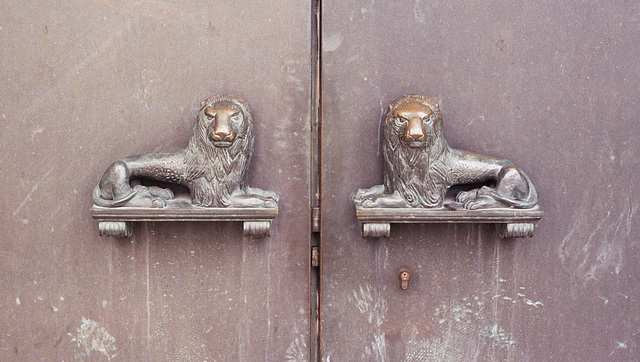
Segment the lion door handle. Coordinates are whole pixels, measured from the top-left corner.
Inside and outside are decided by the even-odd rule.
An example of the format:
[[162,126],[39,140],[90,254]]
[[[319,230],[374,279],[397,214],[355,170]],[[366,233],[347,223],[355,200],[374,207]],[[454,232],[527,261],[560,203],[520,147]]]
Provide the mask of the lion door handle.
[[[389,104],[383,127],[384,184],[358,190],[353,199],[357,217],[362,224],[362,237],[390,237],[390,223],[498,223],[500,237],[519,237],[532,236],[536,222],[541,219],[543,212],[539,209],[537,190],[528,176],[509,161],[450,148],[443,135],[441,107],[433,99],[419,95],[406,95]],[[452,186],[460,189],[451,196]]]
[[[243,221],[243,235],[268,236],[272,220],[277,216],[279,196],[274,192],[251,187],[246,184],[247,172],[253,152],[254,122],[248,106],[242,99],[229,95],[218,95],[210,97],[202,102],[192,136],[185,148],[174,152],[158,152],[126,157],[111,164],[107,169],[94,189],[92,197],[94,202],[91,212],[93,217],[99,220],[100,235],[108,236],[127,237],[132,235],[132,221]],[[162,188],[153,184],[158,181],[174,185],[187,186],[189,194],[176,194],[177,188]]]

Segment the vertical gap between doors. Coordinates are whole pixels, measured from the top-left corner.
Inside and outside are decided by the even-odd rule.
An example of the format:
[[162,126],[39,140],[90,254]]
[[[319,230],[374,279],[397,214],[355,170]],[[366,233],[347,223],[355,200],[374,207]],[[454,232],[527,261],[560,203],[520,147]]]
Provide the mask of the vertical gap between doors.
[[[321,13],[322,7],[321,0],[311,0],[311,17],[310,21],[311,29],[310,33],[311,37],[311,83],[310,87],[311,91],[310,103],[311,114],[310,119],[311,125],[310,159],[310,208],[309,216],[313,225],[313,209],[321,207],[320,193],[321,175],[321,61]],[[310,323],[310,336],[309,361],[319,361],[321,357],[320,348],[320,288],[321,262],[318,267],[310,266],[309,279]],[[322,253],[320,235],[320,230],[315,230],[319,232],[310,232],[309,265],[311,265],[312,250],[318,247],[320,256]]]

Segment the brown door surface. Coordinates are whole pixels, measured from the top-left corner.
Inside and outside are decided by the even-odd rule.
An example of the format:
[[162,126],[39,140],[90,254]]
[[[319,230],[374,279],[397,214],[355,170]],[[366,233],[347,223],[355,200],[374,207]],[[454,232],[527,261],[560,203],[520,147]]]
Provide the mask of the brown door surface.
[[[99,1],[80,1],[4,3],[0,4],[0,79],[0,112],[2,151],[0,185],[1,234],[0,285],[4,295],[0,300],[0,360],[141,360],[160,361],[307,360],[309,355],[309,194],[311,5],[295,1],[255,2],[201,1]],[[268,239],[243,238],[241,223],[143,223],[134,227],[133,238],[120,240],[98,236],[97,222],[89,216],[92,189],[109,163],[129,155],[184,147],[191,133],[200,102],[211,95],[229,92],[247,100],[256,122],[255,153],[249,173],[249,185],[280,193],[280,211]]]
[[[0,161],[0,360],[306,361],[317,357],[323,361],[542,360],[640,360],[640,271],[638,213],[640,81],[640,6],[631,2],[503,2],[399,1],[391,2],[321,1],[321,33],[316,33],[315,2],[143,1],[49,2],[0,3],[0,139],[4,157]],[[351,197],[358,189],[381,183],[380,121],[389,102],[410,92],[438,98],[443,110],[445,135],[451,146],[509,159],[528,173],[537,187],[544,216],[531,239],[500,240],[493,225],[392,225],[391,238],[362,238]],[[130,239],[101,238],[90,215],[91,191],[107,165],[124,156],[183,147],[190,136],[198,103],[210,95],[229,92],[246,99],[256,121],[256,144],[248,184],[280,193],[280,212],[267,239],[243,237],[240,222],[150,222],[137,224]],[[319,290],[309,248],[319,242],[321,253]],[[320,234],[313,237],[310,211],[320,200]],[[401,291],[398,276],[401,267],[411,273],[410,288]],[[320,145],[316,145],[316,103],[321,105]],[[316,291],[320,298],[320,329],[315,328]]]
[[[638,238],[640,131],[638,126],[640,70],[639,5],[620,1],[609,2],[399,1],[392,2],[323,1],[322,24],[322,208],[321,351],[325,361],[531,360],[638,360],[640,356],[640,278]],[[382,183],[382,157],[378,139],[386,105],[403,94],[425,94],[441,101],[445,135],[452,147],[509,159],[530,175],[539,192],[544,216],[531,239],[500,240],[493,225],[391,225],[391,238],[362,239],[351,199],[357,189]],[[400,267],[410,270],[410,288],[401,291],[398,276]]]

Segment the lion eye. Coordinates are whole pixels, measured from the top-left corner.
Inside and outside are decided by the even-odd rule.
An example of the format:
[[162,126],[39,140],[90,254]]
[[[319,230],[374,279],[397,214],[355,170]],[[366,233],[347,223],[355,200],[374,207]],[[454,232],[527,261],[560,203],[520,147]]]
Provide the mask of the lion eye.
[[431,116],[427,116],[423,117],[423,122],[430,123],[432,120]]
[[402,117],[399,116],[395,118],[397,119],[395,120],[397,124],[402,125],[400,124],[404,124],[408,122],[408,120]]
[[207,119],[209,120],[213,119],[214,116],[215,118],[215,114],[216,112],[211,107],[207,107],[206,109],[205,107],[204,113]]
[[231,121],[235,123],[237,123],[241,122],[242,118],[241,113],[237,113],[231,116]]

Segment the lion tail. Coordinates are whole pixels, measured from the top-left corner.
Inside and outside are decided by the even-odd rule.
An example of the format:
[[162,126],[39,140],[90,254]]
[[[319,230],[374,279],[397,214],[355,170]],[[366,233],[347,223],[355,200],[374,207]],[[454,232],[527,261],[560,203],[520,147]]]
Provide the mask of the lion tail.
[[92,198],[95,205],[103,207],[118,207],[122,206],[132,199],[132,198],[136,196],[139,191],[132,189],[130,193],[123,197],[117,200],[113,200],[105,199],[101,196],[101,191],[99,185],[96,185],[93,191]]

